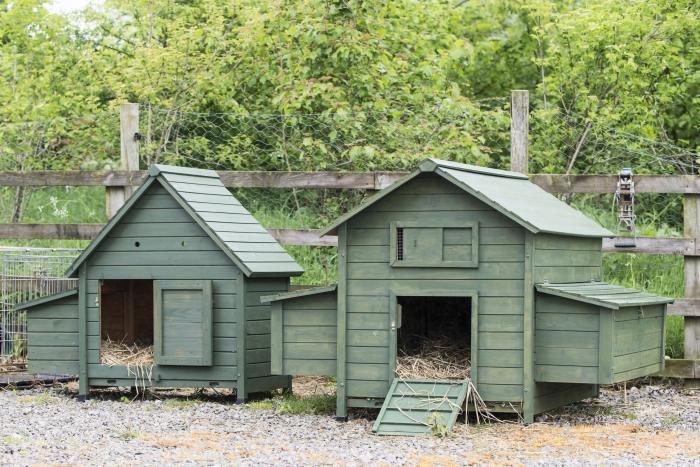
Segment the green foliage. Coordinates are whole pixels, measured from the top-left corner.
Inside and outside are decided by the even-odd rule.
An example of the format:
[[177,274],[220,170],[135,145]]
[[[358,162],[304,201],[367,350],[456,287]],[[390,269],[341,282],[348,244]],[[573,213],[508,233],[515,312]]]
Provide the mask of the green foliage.
[[432,413],[429,417],[427,422],[429,425],[431,430],[431,434],[439,438],[446,438],[451,435],[451,431],[445,422],[444,417],[437,413]]
[[259,410],[274,410],[278,413],[283,414],[295,415],[310,414],[326,414],[331,413],[335,410],[336,402],[335,395],[325,395],[325,394],[305,396],[299,396],[291,394],[283,394],[272,398],[259,401],[250,402],[246,404],[247,408]]

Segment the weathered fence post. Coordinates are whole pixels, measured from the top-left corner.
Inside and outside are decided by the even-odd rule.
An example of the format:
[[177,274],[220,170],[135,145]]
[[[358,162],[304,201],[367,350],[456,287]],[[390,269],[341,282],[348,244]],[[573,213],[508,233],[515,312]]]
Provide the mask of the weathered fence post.
[[511,96],[511,170],[525,174],[528,174],[528,144],[529,122],[529,94],[527,90],[512,90]]
[[[690,238],[695,239],[696,245],[700,236],[700,195],[694,194],[686,194],[683,198],[684,230],[684,236]],[[700,316],[684,316],[684,355],[686,359],[700,359]],[[684,274],[685,298],[696,299],[700,298],[700,256],[684,256]]]
[[[120,139],[121,143],[120,158],[120,169],[127,171],[135,171],[139,169],[139,105],[132,103],[121,104],[120,111]],[[125,186],[123,187],[107,187],[106,192],[106,208],[107,218],[110,219],[125,202],[127,198],[132,194],[133,186]]]

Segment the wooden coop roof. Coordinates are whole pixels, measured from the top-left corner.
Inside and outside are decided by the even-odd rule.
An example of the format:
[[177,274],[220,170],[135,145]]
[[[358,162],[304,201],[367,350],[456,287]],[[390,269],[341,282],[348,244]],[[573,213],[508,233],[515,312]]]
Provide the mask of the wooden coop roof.
[[149,170],[149,177],[139,189],[134,193],[105,226],[98,235],[72,264],[66,273],[69,277],[77,275],[78,269],[153,183],[160,183],[192,218],[212,239],[243,272],[248,277],[298,275],[304,270],[249,212],[240,203],[223,184],[215,171],[210,170],[161,165],[152,165]]
[[378,192],[357,208],[340,217],[329,226],[321,231],[321,235],[336,233],[339,226],[392,192],[423,173],[435,173],[534,233],[549,233],[583,237],[613,237],[614,234],[580,212],[529,181],[528,177],[519,173],[435,159],[426,159],[419,166],[417,170],[399,180],[392,185]]
[[673,299],[659,296],[637,290],[603,282],[584,282],[580,283],[554,284],[537,284],[536,288],[538,292],[570,299],[595,305],[611,309],[618,309],[624,307],[663,304],[673,303]]
[[71,290],[60,292],[41,297],[16,304],[13,309],[16,311],[32,308],[36,306],[40,305],[64,298],[74,295],[78,294],[78,289],[71,289]]

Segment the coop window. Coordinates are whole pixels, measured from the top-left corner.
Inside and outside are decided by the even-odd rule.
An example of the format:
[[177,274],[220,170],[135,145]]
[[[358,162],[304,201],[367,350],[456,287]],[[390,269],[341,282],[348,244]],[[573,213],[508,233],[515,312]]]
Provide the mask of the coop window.
[[390,264],[395,267],[458,267],[467,268],[478,267],[478,222],[446,221],[435,223],[416,221],[399,221],[391,223],[390,248]]
[[100,316],[100,335],[101,339],[100,354],[100,363],[114,365],[129,365],[149,363],[153,362],[154,325],[153,316],[153,280],[102,280],[100,286],[100,293],[95,304],[89,304],[90,307],[98,305]]
[[212,330],[212,292],[210,280],[155,280],[154,285],[155,333],[155,356],[158,364],[165,365],[211,366],[213,357],[212,348],[213,335]]

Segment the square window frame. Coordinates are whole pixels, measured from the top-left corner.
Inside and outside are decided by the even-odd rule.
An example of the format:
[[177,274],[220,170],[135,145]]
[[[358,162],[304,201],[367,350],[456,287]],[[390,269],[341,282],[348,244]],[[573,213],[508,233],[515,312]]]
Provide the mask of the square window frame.
[[[394,221],[390,223],[390,255],[389,260],[391,267],[441,267],[464,268],[478,268],[479,262],[478,256],[479,244],[479,221],[452,221],[448,220],[437,222],[405,221]],[[449,228],[471,228],[472,232],[472,259],[468,261],[425,261],[397,260],[397,228],[440,228],[442,233],[442,238],[441,242],[444,242],[444,229]]]

